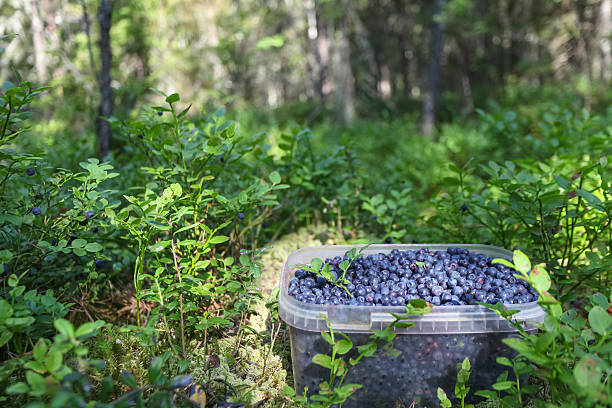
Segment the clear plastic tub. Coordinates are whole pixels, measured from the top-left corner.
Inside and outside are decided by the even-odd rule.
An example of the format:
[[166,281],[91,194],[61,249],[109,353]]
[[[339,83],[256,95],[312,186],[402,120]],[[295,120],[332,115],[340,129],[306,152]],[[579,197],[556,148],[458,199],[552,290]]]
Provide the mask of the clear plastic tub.
[[[488,389],[506,368],[495,363],[498,356],[511,357],[514,353],[501,341],[517,331],[502,318],[482,306],[436,306],[428,314],[412,318],[415,327],[394,330],[398,334],[392,345],[402,353],[396,358],[381,353],[375,357],[364,359],[349,371],[345,382],[363,385],[343,406],[349,408],[410,406],[414,401],[416,407],[438,407],[437,388],[441,387],[451,396],[456,382],[457,366],[466,356],[470,359],[472,370],[469,383],[471,396],[477,390]],[[331,258],[343,255],[354,246],[322,246],[301,249],[290,254],[282,270],[279,299],[279,316],[289,325],[294,379],[297,392],[301,393],[306,386],[310,392],[316,391],[320,382],[329,378],[329,371],[311,362],[313,357],[317,353],[330,354],[332,348],[322,339],[320,332],[328,330],[325,315],[333,329],[347,334],[355,346],[368,343],[371,331],[384,328],[395,319],[388,312],[403,313],[404,307],[329,305],[301,303],[288,294],[288,285],[296,269],[293,265],[308,263],[314,258]],[[405,245],[370,245],[363,254],[388,253],[395,248],[401,251],[420,249],[444,250],[450,246],[463,248],[492,257],[513,258],[510,251],[495,246],[450,244],[409,244]],[[524,304],[513,304],[507,306],[520,312],[513,317],[522,323],[526,330],[535,332],[539,323],[543,322],[546,313],[535,302]]]

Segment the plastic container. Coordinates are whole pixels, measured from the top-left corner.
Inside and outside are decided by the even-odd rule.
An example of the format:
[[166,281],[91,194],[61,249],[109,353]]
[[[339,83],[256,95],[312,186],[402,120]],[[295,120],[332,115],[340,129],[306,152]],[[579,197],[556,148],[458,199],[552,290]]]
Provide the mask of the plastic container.
[[[442,387],[451,398],[456,381],[457,365],[467,356],[472,367],[469,383],[471,395],[480,389],[489,389],[499,375],[508,369],[496,363],[496,358],[501,356],[512,357],[514,353],[501,341],[517,331],[502,318],[482,306],[435,306],[428,315],[413,317],[414,327],[396,330],[397,335],[392,345],[402,353],[395,358],[378,351],[377,357],[363,359],[348,372],[345,382],[363,385],[343,406],[347,408],[368,407],[409,407],[414,402],[416,407],[438,407],[437,388]],[[300,249],[290,254],[282,270],[279,299],[279,316],[289,325],[293,370],[296,392],[301,393],[306,386],[311,393],[317,391],[319,383],[329,378],[329,371],[311,362],[316,353],[330,354],[332,348],[322,339],[320,332],[329,330],[322,315],[327,317],[333,329],[347,334],[355,346],[367,343],[371,332],[385,327],[395,319],[388,312],[402,313],[406,308],[399,306],[390,307],[374,306],[322,305],[299,302],[288,294],[288,286],[296,268],[290,265],[309,263],[314,257],[324,259],[343,255],[354,246],[323,246]],[[363,254],[388,253],[395,248],[401,251],[418,249],[443,250],[450,246],[463,248],[492,257],[513,258],[510,251],[498,247],[479,245],[442,244],[412,244],[408,245],[371,245]],[[531,303],[507,305],[512,309],[521,311],[514,316],[528,332],[537,332],[537,325],[543,321],[545,314],[535,301]]]

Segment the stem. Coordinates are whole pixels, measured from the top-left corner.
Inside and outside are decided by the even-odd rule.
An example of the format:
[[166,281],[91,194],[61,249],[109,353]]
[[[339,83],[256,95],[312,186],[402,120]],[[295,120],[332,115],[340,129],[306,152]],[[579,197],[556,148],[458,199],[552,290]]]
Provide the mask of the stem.
[[184,326],[183,300],[182,291],[182,279],[177,259],[177,254],[173,236],[171,239],[171,248],[173,256],[174,265],[180,285],[179,290],[180,290],[179,297],[180,322],[181,330],[181,342],[183,358],[186,359],[185,343]]
[[516,380],[517,392],[517,397],[519,401],[519,406],[523,406],[521,392],[520,385],[519,376],[516,370],[516,368],[513,364],[513,369],[515,376]]
[[11,98],[12,97],[8,96],[8,101],[9,107],[5,122],[4,122],[3,126],[2,131],[0,134],[0,137],[2,141],[5,137],[6,131],[10,118],[10,116],[12,112],[12,107]]

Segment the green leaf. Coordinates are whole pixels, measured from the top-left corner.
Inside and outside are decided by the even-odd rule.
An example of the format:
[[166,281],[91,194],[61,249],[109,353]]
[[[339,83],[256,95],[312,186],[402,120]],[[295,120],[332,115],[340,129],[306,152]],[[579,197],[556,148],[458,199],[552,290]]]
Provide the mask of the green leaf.
[[329,333],[325,332],[321,332],[321,335],[325,341],[331,345],[333,345],[333,342]]
[[498,391],[501,391],[509,389],[516,384],[512,381],[503,381],[493,384],[492,388]]
[[402,329],[407,328],[414,327],[416,323],[412,322],[398,322],[393,325],[396,328]]
[[0,335],[0,347],[4,346],[13,336],[13,332],[9,331],[3,331]]
[[91,243],[89,243],[83,248],[88,252],[97,252],[101,251],[104,247],[100,244],[95,242]]
[[467,371],[469,371],[471,368],[470,362],[468,358],[469,357],[466,357],[461,364],[461,369]]
[[270,181],[274,184],[279,184],[281,181],[281,177],[278,172],[274,171],[269,176]]
[[27,393],[30,389],[28,385],[23,382],[19,382],[7,387],[6,392],[8,394],[22,394]]
[[65,335],[66,336],[71,338],[75,337],[75,334],[73,325],[68,321],[64,319],[56,319],[54,322],[54,326],[58,332]]
[[215,245],[213,244],[217,244],[225,242],[229,240],[229,237],[225,236],[215,236],[210,239],[209,243]]
[[551,280],[547,271],[543,267],[539,266],[535,266],[531,271],[529,276],[535,288],[542,292],[548,291],[551,286]]
[[496,360],[497,363],[504,366],[512,367],[513,365],[511,361],[506,357],[498,357]]
[[475,392],[475,395],[483,397],[487,399],[493,400],[497,399],[497,395],[494,391],[488,390],[483,390]]
[[271,36],[265,37],[257,42],[256,47],[259,50],[267,50],[271,48],[279,48],[283,46],[284,42],[284,37],[279,34]]
[[72,241],[72,247],[76,249],[77,248],[84,248],[87,243],[88,242],[84,239],[76,239]]
[[177,93],[173,93],[165,98],[165,101],[170,104],[177,102],[180,100],[179,94]]
[[577,189],[576,191],[578,196],[582,197],[589,205],[598,210],[603,211],[604,211],[604,207],[602,206],[602,202],[600,198],[589,192],[583,189]]
[[162,368],[164,364],[165,360],[164,358],[160,357],[155,357],[153,359],[148,372],[148,378],[150,383],[155,385],[160,378],[162,374]]
[[340,355],[343,355],[347,353],[352,349],[353,345],[351,341],[347,339],[342,339],[338,341],[336,345],[337,349],[336,348],[336,353]]
[[421,299],[411,299],[410,301],[410,305],[417,308],[423,308],[427,306],[427,302],[425,300]]
[[61,367],[63,360],[63,356],[61,352],[56,348],[52,347],[49,351],[48,356],[45,361],[45,366],[47,370],[51,373],[53,373]]
[[569,188],[570,182],[566,179],[562,177],[555,175],[553,175],[553,177],[555,181],[562,189],[566,190]]
[[45,341],[41,338],[42,339],[39,339],[34,347],[33,351],[33,355],[34,359],[38,360],[42,360],[45,356],[47,352],[47,345]]
[[590,311],[588,316],[588,320],[592,330],[601,335],[606,335],[607,332],[612,329],[612,316],[599,306],[594,306]]
[[86,322],[77,328],[75,335],[75,337],[79,337],[89,335],[96,332],[100,324],[96,322]]
[[371,357],[374,355],[378,348],[375,342],[372,341],[363,345],[357,346],[357,349],[359,353],[364,355],[364,357]]
[[513,256],[513,260],[515,268],[520,272],[526,275],[530,272],[531,268],[531,264],[528,257],[521,251],[519,250],[515,250]]
[[574,377],[579,386],[586,388],[593,387],[595,383],[599,383],[602,374],[601,370],[594,359],[591,355],[584,355],[579,361],[574,368]]
[[316,354],[312,359],[313,363],[314,363],[329,369],[332,369],[332,364],[331,357],[327,355],[320,354]]
[[453,407],[445,392],[442,388],[438,387],[437,392],[438,399],[440,400],[440,404],[442,408],[449,408]]
[[323,264],[323,261],[319,258],[315,258],[311,261],[310,268],[310,269],[316,272],[319,272]]
[[26,380],[29,385],[31,389],[29,394],[33,396],[40,396],[44,394],[46,390],[45,380],[43,376],[33,371],[26,371]]

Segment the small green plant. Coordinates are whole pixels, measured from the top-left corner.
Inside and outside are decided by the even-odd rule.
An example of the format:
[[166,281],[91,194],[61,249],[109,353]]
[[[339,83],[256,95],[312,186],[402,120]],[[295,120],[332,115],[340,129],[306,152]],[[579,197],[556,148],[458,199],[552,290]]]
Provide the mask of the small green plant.
[[372,215],[378,227],[382,229],[382,235],[381,239],[384,241],[400,241],[407,235],[414,235],[414,230],[410,229],[410,226],[414,225],[418,213],[414,203],[414,193],[410,185],[401,190],[391,189],[388,196],[379,193],[370,197],[366,196],[362,197],[362,209],[366,211]]
[[331,270],[331,265],[318,258],[314,258],[309,265],[305,264],[291,265],[292,267],[296,267],[311,272],[316,276],[320,276],[324,278],[332,284],[344,290],[352,297],[352,295],[346,286],[351,283],[346,277],[346,273],[353,262],[358,258],[363,256],[363,252],[370,246],[366,245],[357,250],[357,248],[352,248],[351,250],[347,251],[342,261],[338,265],[341,271],[341,276],[336,276]]
[[[458,364],[458,369],[457,380],[454,391],[456,398],[460,400],[461,408],[473,408],[474,404],[466,404],[465,399],[470,389],[471,388],[466,386],[469,379],[471,366],[468,358],[466,357],[462,363]],[[446,392],[442,388],[438,388],[437,393],[442,408],[452,408],[452,403],[448,398]]]
[[[331,347],[331,355],[317,354],[312,358],[312,362],[329,370],[329,379],[320,383],[318,393],[310,396],[311,401],[307,406],[315,408],[327,408],[337,405],[341,406],[348,398],[361,388],[361,384],[344,384],[345,379],[351,368],[357,365],[364,358],[374,357],[379,349],[391,356],[398,357],[401,352],[393,347],[393,341],[396,336],[394,329],[414,327],[415,323],[407,320],[412,316],[427,314],[431,311],[429,305],[421,299],[413,299],[405,308],[405,314],[391,313],[395,320],[383,329],[376,330],[371,334],[369,342],[356,347],[357,356],[346,358],[354,346],[349,336],[343,333],[334,331],[326,316],[324,316],[330,332],[322,332],[321,336]],[[307,390],[301,395],[297,395],[294,389],[290,387],[285,387],[284,395],[292,399],[297,403],[304,404],[308,402]]]
[[22,355],[33,348],[34,344],[41,338],[46,337],[52,334],[54,320],[65,316],[71,304],[63,304],[57,300],[52,290],[47,290],[44,294],[40,294],[34,289],[27,291],[25,286],[19,283],[20,279],[17,275],[13,274],[8,277],[8,291],[6,299],[0,298],[0,346],[10,355]]
[[[564,407],[600,407],[609,406],[612,402],[612,383],[610,379],[612,367],[612,330],[611,299],[599,292],[589,297],[590,304],[586,308],[586,319],[574,310],[563,311],[561,303],[550,294],[551,280],[546,270],[540,265],[532,266],[527,256],[520,251],[514,251],[513,263],[503,259],[492,260],[515,268],[519,273],[514,276],[528,282],[539,294],[538,303],[546,312],[546,316],[538,334],[528,331],[519,323],[512,320],[512,316],[519,311],[508,310],[500,303],[493,305],[481,304],[507,319],[517,330],[520,336],[504,339],[504,343],[517,352],[518,356],[514,360],[498,359],[498,363],[512,368],[515,378],[509,381],[507,372],[498,378],[492,390],[477,391],[477,395],[499,402],[504,407],[520,407],[525,401],[525,395],[533,395],[533,400],[538,404],[552,403]],[[520,383],[520,376],[530,373],[546,384],[548,398],[544,399],[535,394],[539,387],[525,386]]]
[[[192,385],[193,377],[180,373],[172,378],[163,372],[164,367],[171,356],[169,352],[153,358],[147,372],[147,384],[139,385],[133,375],[125,369],[121,374],[120,381],[129,390],[115,398],[117,385],[110,376],[104,374],[106,362],[88,358],[87,340],[95,337],[104,325],[102,321],[88,322],[76,328],[67,320],[57,319],[54,323],[57,333],[52,340],[41,338],[34,347],[31,356],[20,358],[20,365],[11,365],[12,371],[8,372],[6,364],[0,371],[0,380],[16,374],[24,377],[24,381],[15,382],[5,389],[8,396],[27,395],[30,402],[28,408],[71,406],[92,406],[108,408],[115,408],[133,406],[173,406],[178,397],[185,401],[184,407],[189,405],[186,393],[180,391]],[[98,378],[100,385],[99,390],[92,386],[92,378]],[[0,397],[0,401],[7,401],[7,397]]]

